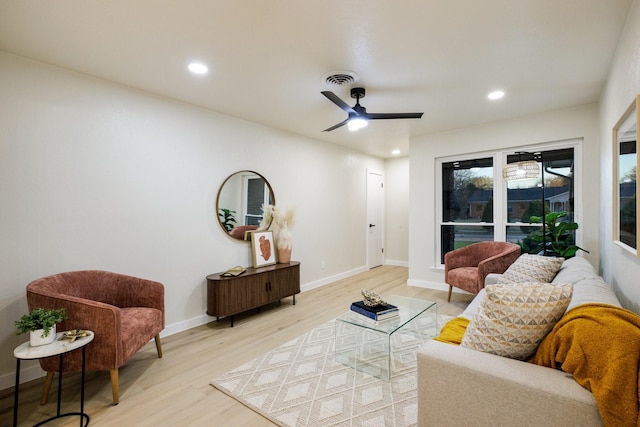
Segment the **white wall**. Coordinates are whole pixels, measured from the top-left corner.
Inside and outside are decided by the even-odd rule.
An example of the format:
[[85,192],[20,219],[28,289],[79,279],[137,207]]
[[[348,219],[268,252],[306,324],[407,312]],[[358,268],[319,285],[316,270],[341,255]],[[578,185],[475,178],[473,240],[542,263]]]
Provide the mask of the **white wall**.
[[542,143],[572,139],[583,139],[582,150],[582,169],[576,170],[576,178],[582,181],[584,209],[576,205],[576,218],[580,225],[581,238],[580,245],[591,252],[584,256],[597,266],[599,258],[599,149],[598,107],[595,103],[496,123],[414,138],[411,143],[410,172],[410,187],[409,284],[445,290],[449,288],[444,283],[443,269],[436,267],[436,222],[435,201],[437,194],[435,187],[436,158],[469,153],[484,152],[512,147],[537,145]]
[[623,306],[640,314],[640,259],[612,242],[612,225],[613,215],[611,207],[613,199],[612,184],[612,157],[613,153],[612,128],[630,104],[640,92],[640,2],[636,0],[631,7],[626,25],[617,47],[605,90],[600,103],[600,142],[599,153],[601,157],[601,205],[600,214],[602,219],[600,244],[602,257],[602,272],[605,279],[612,284]]
[[408,266],[409,206],[409,157],[398,158],[385,160],[385,263],[393,265]]
[[156,280],[165,284],[167,334],[205,322],[206,275],[251,262],[249,246],[226,237],[216,221],[215,202],[218,189],[226,177],[237,170],[252,169],[269,179],[279,204],[297,209],[297,222],[293,232],[293,258],[300,261],[303,290],[364,269],[366,262],[366,168],[383,170],[384,162],[334,145],[308,139],[90,77],[0,52],[0,348],[0,389],[12,385],[15,365],[11,350],[26,338],[16,337],[13,322],[27,311],[25,287],[33,279],[60,272],[81,269],[104,269]]

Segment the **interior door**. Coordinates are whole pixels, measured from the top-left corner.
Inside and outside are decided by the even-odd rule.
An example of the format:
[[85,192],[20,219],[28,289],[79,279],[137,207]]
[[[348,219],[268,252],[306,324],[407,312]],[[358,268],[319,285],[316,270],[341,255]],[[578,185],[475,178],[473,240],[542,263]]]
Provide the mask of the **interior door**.
[[383,223],[384,201],[384,194],[383,173],[374,171],[367,171],[367,225],[367,264],[369,268],[373,268],[382,265],[384,252],[383,240],[384,230]]

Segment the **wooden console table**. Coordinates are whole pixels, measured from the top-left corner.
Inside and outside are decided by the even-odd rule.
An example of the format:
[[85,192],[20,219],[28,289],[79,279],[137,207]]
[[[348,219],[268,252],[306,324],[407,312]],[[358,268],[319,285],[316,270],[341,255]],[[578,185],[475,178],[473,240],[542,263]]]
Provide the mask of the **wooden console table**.
[[278,264],[256,268],[249,268],[243,273],[238,276],[227,277],[221,275],[222,273],[207,275],[207,314],[219,318],[229,316],[233,328],[233,315],[274,302],[289,296],[293,296],[293,302],[295,306],[295,294],[300,293],[300,283],[299,262],[292,261],[286,264]]

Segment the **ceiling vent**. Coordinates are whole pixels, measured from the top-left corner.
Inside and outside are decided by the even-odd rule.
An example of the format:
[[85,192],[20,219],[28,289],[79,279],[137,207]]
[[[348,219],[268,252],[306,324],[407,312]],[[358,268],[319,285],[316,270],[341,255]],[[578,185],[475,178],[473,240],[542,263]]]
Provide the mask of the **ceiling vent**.
[[324,76],[322,80],[324,84],[331,86],[336,86],[351,85],[359,80],[359,76],[355,72],[349,71],[334,71]]

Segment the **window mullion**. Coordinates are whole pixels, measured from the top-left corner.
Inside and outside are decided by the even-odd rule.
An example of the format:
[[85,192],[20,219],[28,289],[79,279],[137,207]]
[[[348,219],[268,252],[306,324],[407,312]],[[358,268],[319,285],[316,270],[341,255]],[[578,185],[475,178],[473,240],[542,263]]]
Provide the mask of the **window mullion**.
[[506,161],[506,154],[503,152],[499,152],[494,155],[494,189],[493,187],[494,195],[494,240],[499,241],[506,241],[506,226],[507,210],[506,195],[507,189],[502,174],[503,165]]

